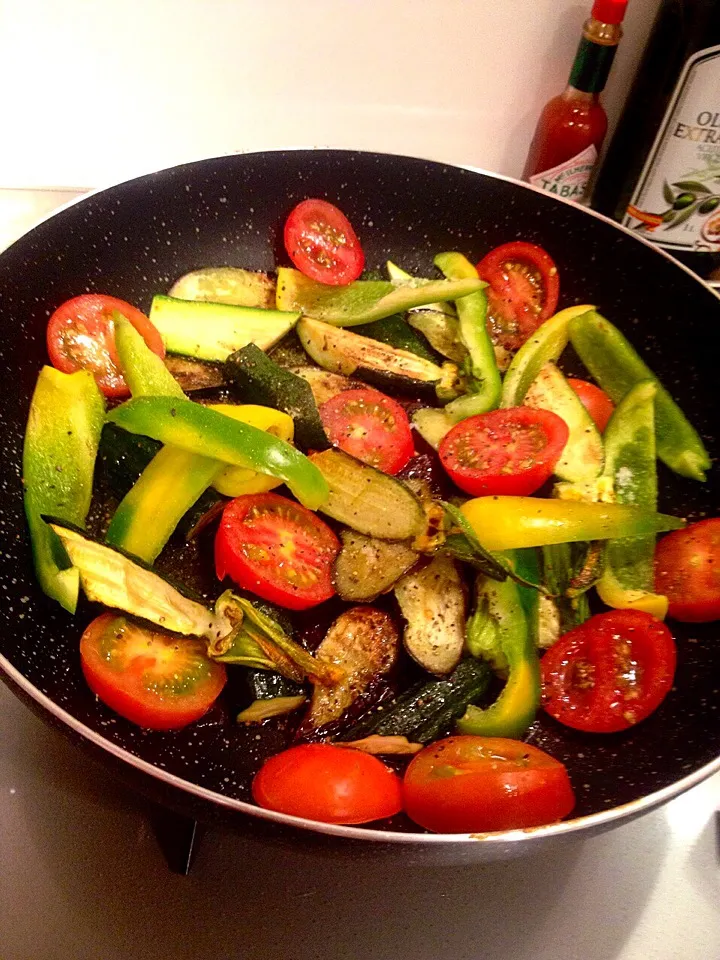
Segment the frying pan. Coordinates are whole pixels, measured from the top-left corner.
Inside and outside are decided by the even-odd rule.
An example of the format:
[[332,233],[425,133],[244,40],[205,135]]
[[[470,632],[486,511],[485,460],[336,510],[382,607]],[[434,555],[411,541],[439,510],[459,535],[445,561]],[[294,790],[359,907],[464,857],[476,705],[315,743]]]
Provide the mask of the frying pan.
[[[293,205],[306,197],[326,197],[345,211],[362,239],[369,268],[380,268],[388,257],[419,276],[429,274],[435,252],[458,248],[476,259],[496,245],[519,238],[546,246],[560,267],[562,306],[589,301],[623,329],[690,416],[716,457],[719,299],[709,288],[674,260],[610,221],[511,180],[418,159],[349,151],[290,151],[222,157],[179,166],[120,184],[70,205],[36,227],[0,256],[0,414],[3,466],[0,484],[0,662],[7,684],[36,711],[145,792],[200,819],[224,818],[255,830],[288,831],[294,842],[311,832],[335,839],[330,843],[395,852],[411,844],[415,854],[448,861],[489,859],[534,849],[560,836],[605,829],[657,806],[720,768],[720,630],[717,625],[672,625],[680,652],[673,693],[653,716],[628,732],[596,737],[568,730],[541,714],[528,739],[567,764],[578,799],[574,819],[559,825],[481,837],[428,835],[402,817],[370,827],[339,827],[311,823],[260,810],[249,803],[249,781],[265,756],[282,745],[279,734],[265,727],[260,734],[237,727],[228,708],[218,704],[203,720],[177,733],[146,733],[115,716],[92,697],[81,676],[78,654],[79,632],[95,613],[85,604],[74,619],[44,597],[34,582],[22,508],[20,469],[23,432],[36,375],[46,359],[44,335],[48,314],[68,297],[94,290],[118,296],[148,310],[153,293],[166,291],[179,275],[202,266],[229,264],[271,272],[281,257],[282,223]],[[718,470],[704,486],[660,470],[660,509],[694,519],[718,513]]]

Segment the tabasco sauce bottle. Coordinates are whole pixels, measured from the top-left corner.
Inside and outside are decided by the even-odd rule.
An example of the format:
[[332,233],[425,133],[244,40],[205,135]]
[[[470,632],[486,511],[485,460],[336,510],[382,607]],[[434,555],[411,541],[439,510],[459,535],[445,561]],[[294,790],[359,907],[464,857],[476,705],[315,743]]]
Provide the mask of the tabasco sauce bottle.
[[595,0],[590,17],[584,24],[583,32],[566,89],[547,103],[540,116],[529,151],[523,175],[525,180],[553,194],[580,202],[587,201],[590,182],[607,129],[607,116],[599,97],[606,84],[617,46],[622,36],[621,23],[625,14],[628,0]]

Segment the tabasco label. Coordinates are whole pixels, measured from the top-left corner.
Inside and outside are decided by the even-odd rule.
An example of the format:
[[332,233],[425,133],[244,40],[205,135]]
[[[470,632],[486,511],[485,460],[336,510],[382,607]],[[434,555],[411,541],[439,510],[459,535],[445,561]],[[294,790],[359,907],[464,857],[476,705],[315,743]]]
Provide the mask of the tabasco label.
[[529,182],[545,191],[570,200],[580,202],[585,199],[589,182],[597,160],[598,154],[595,146],[591,144],[577,155],[550,169],[536,174],[529,178]]
[[673,250],[720,251],[720,44],[697,52],[686,62],[622,222],[661,246]]

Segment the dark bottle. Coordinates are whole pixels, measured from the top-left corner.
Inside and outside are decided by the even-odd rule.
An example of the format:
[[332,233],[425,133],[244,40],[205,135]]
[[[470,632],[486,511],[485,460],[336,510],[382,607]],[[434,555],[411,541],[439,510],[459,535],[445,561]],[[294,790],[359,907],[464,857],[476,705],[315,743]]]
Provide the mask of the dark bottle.
[[669,252],[703,277],[716,279],[712,272],[720,269],[720,3],[715,0],[662,0],[638,73],[601,170],[592,198],[592,207],[624,224]]

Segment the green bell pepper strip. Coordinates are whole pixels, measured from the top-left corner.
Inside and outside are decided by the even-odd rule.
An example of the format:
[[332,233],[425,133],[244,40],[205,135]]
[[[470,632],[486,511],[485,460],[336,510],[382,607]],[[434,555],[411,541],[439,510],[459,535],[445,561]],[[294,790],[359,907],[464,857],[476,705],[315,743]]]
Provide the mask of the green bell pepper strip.
[[104,401],[91,373],[84,370],[69,375],[47,366],[42,368],[32,397],[23,451],[24,506],[31,537],[36,576],[44,592],[71,613],[75,612],[79,590],[79,576],[60,540],[42,516],[52,516],[79,527],[84,526],[91,499],[95,461],[104,417]]
[[677,404],[626,338],[616,327],[594,310],[574,319],[570,323],[570,338],[573,346],[590,373],[617,405],[629,390],[641,381],[651,380],[656,384],[655,409],[655,425],[657,456],[673,471],[688,478],[705,481],[705,471],[711,467],[711,461],[699,435]]
[[277,271],[277,286],[276,305],[279,311],[300,311],[303,315],[337,326],[352,326],[377,320],[437,301],[456,300],[483,288],[485,284],[475,275],[449,280],[430,280],[418,279],[404,280],[399,283],[382,280],[358,280],[343,286],[332,286],[317,282],[290,268],[279,267]]
[[[481,289],[456,301],[461,339],[469,351],[472,380],[467,395],[454,400],[444,408],[446,415],[455,422],[495,409],[499,404],[502,384],[493,346],[486,324],[487,312],[487,297]],[[435,264],[449,280],[478,279],[477,269],[461,254],[454,252],[438,254],[434,259]]]
[[316,510],[326,502],[329,492],[328,485],[319,469],[291,445],[263,431],[191,401],[166,397],[142,397],[125,402],[116,408],[107,416],[107,420],[133,433],[138,433],[202,456],[254,470],[283,480],[300,502],[310,509]]
[[503,382],[500,406],[504,408],[521,405],[530,386],[546,363],[557,361],[568,343],[570,322],[575,318],[593,309],[591,305],[579,305],[564,309],[546,320],[518,350],[506,372]]
[[144,396],[172,396],[184,399],[185,394],[160,357],[149,348],[141,335],[125,317],[114,311],[113,316],[115,332],[115,343],[123,375],[133,397]]
[[506,683],[497,700],[485,709],[469,704],[465,713],[457,722],[458,733],[484,736],[517,738],[523,734],[534,720],[540,701],[540,675],[537,651],[527,620],[520,596],[520,588],[510,579],[500,582],[488,580],[480,575],[476,587],[477,606],[467,625],[467,648],[473,655],[489,660],[496,669],[507,668],[508,676]]
[[460,508],[485,549],[493,551],[558,543],[597,540],[631,536],[639,536],[682,528],[686,520],[646,510],[640,507],[614,503],[593,503],[531,497],[487,496],[468,501]]
[[[216,460],[168,445],[162,447],[150,462],[116,509],[105,536],[106,542],[150,564],[154,561],[168,541],[182,518],[204,493],[226,465]],[[184,393],[161,359],[147,345],[142,337],[126,319],[114,313],[115,341],[123,374],[134,397],[163,396],[186,400]]]
[[[658,488],[657,479],[654,404],[657,394],[657,383],[653,380],[644,380],[632,387],[618,405],[605,431],[606,460],[605,475],[612,479],[617,502],[656,509]],[[605,570],[597,585],[599,597],[610,607],[644,610],[662,619],[667,612],[668,602],[666,597],[654,593],[654,569],[655,535],[610,540],[606,545]]]

